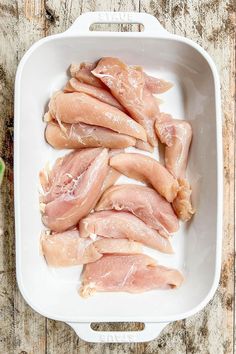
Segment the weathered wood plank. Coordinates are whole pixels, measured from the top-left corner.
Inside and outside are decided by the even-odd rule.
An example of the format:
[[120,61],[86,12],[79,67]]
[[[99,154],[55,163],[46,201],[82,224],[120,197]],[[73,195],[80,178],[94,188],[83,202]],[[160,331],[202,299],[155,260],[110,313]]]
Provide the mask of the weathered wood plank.
[[[103,2],[98,0],[85,1],[61,0],[22,0],[14,2],[3,0],[0,5],[0,153],[6,163],[7,170],[0,193],[0,353],[85,353],[89,352],[120,353],[205,353],[233,353],[233,330],[234,284],[233,272],[234,266],[234,177],[235,173],[234,166],[235,151],[234,147],[235,131],[234,101],[235,87],[235,20],[236,6],[234,1],[214,0],[209,1],[203,0],[197,2],[173,0],[151,1],[144,0],[120,1],[115,0]],[[165,328],[159,338],[147,344],[88,344],[79,339],[71,328],[64,323],[48,320],[37,314],[25,303],[18,290],[15,279],[14,250],[13,181],[12,171],[13,103],[13,84],[17,62],[32,43],[44,36],[64,31],[71,25],[81,12],[98,10],[144,11],[155,15],[168,31],[192,38],[205,48],[211,55],[216,63],[221,76],[222,94],[224,118],[224,155],[225,193],[224,238],[222,274],[220,287],[210,304],[200,313],[187,320],[174,323]],[[130,27],[110,25],[109,30],[130,30]],[[125,328],[120,324],[120,329]]]
[[[145,345],[145,353],[152,353],[155,349],[159,348],[162,353],[184,353],[187,351],[186,342],[185,325],[185,321],[180,321],[170,324],[166,327],[158,338],[147,345]],[[184,5],[180,5],[178,1],[163,1],[159,2],[144,0],[140,0],[140,11],[149,13],[155,16],[160,22],[164,27],[172,33],[176,33],[181,35],[185,34],[183,30],[182,25],[177,25],[175,21],[172,20],[174,13],[174,9],[178,9],[179,17],[183,18]]]
[[46,25],[46,35],[49,35],[63,32],[68,29],[75,20],[82,12],[82,6],[83,0],[74,1],[72,0],[66,0],[68,1],[63,0],[57,1],[59,0],[45,0],[46,18],[47,18]]
[[[41,354],[45,353],[46,341],[45,330],[46,332],[46,319],[32,310],[24,300],[17,286],[16,286],[14,294],[14,353],[23,353],[32,354],[36,353]],[[45,36],[45,26],[46,22],[44,1],[38,0],[32,1],[25,0],[21,1],[18,1],[17,5],[18,9],[18,41],[17,50],[18,62],[29,47],[35,42]],[[25,34],[27,30],[28,35]]]
[[225,161],[224,168],[225,177],[224,224],[224,233],[223,256],[222,274],[220,286],[214,298],[206,308],[200,313],[185,321],[186,339],[187,352],[192,353],[231,353],[233,350],[233,323],[234,283],[233,273],[234,257],[233,251],[234,247],[234,163],[233,165],[235,151],[234,148],[234,108],[233,97],[235,90],[235,79],[233,75],[235,62],[234,52],[235,34],[235,4],[233,7],[233,2],[217,1],[202,1],[194,2],[166,1],[158,2],[141,0],[141,11],[146,11],[153,14],[157,17],[167,30],[171,32],[186,36],[192,39],[204,47],[212,57],[216,64],[221,77],[224,126],[224,157]]
[[0,8],[0,156],[2,156],[6,164],[6,168],[5,175],[2,186],[0,190],[0,353],[13,353],[14,341],[14,296],[15,278],[14,274],[15,270],[14,257],[14,226],[13,203],[13,175],[12,171],[13,159],[12,139],[13,139],[13,88],[15,69],[17,62],[16,48],[16,31],[12,27],[17,25],[17,6],[6,1],[1,1]]
[[44,353],[45,345],[45,319],[41,316],[37,315],[25,302],[20,294],[16,284],[15,273],[14,244],[14,225],[13,184],[13,171],[12,167],[13,159],[13,105],[14,77],[18,61],[31,44],[44,35],[44,13],[43,3],[36,1],[21,1],[15,2],[1,1],[0,8],[0,41],[1,45],[0,66],[1,100],[0,111],[0,154],[6,162],[6,173],[0,193],[0,212],[1,220],[0,251],[0,312],[1,316],[0,321],[0,353],[18,353],[22,352],[33,353]]
[[46,342],[46,319],[31,309],[31,307],[27,305],[22,296],[17,288],[16,289],[14,295],[14,353],[41,354],[45,354]]
[[0,332],[0,353],[6,353],[13,354],[14,342],[14,314],[13,293],[14,295],[13,289],[15,284],[14,277],[14,270],[8,270],[0,272]]
[[224,233],[222,261],[222,270],[220,286],[214,298],[208,306],[201,313],[186,321],[187,341],[188,349],[191,345],[191,353],[207,352],[212,353],[233,353],[233,339],[234,315],[233,311],[234,299],[234,273],[233,275],[234,261],[234,198],[233,193],[235,180],[234,175],[235,171],[233,162],[235,151],[233,147],[235,136],[234,126],[235,122],[233,97],[235,90],[235,79],[232,74],[234,71],[235,59],[233,55],[233,47],[235,43],[235,8],[229,11],[229,4],[224,1],[201,3],[193,11],[198,11],[199,15],[192,17],[191,8],[189,10],[189,23],[191,24],[191,17],[195,20],[193,24],[195,28],[201,29],[199,35],[201,34],[202,45],[209,53],[213,58],[217,66],[220,75],[222,91],[222,108],[224,123],[223,127],[224,147]]

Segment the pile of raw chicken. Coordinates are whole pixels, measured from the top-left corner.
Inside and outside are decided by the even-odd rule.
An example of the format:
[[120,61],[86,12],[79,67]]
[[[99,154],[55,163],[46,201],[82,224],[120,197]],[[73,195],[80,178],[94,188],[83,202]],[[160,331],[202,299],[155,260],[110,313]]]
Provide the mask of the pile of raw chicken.
[[[41,248],[48,265],[55,267],[65,267],[83,264],[80,293],[82,297],[86,297],[97,291],[124,291],[134,293],[157,289],[179,288],[183,281],[183,276],[180,271],[159,265],[155,260],[142,252],[142,244],[164,253],[172,254],[171,235],[179,229],[179,220],[188,221],[194,213],[191,203],[191,188],[185,176],[188,154],[192,136],[191,124],[183,120],[174,119],[168,114],[160,112],[158,99],[153,95],[169,90],[172,85],[165,81],[147,75],[141,67],[127,65],[117,58],[104,57],[95,63],[84,63],[80,65],[70,65],[71,78],[62,91],[56,92],[50,99],[48,111],[45,115],[46,126],[45,135],[47,142],[56,149],[73,149],[73,151],[58,159],[52,168],[45,168],[39,173],[43,192],[40,196],[40,207],[42,214],[42,220],[47,229],[41,237]],[[152,157],[139,152],[141,150],[153,152],[159,141],[165,148],[164,158],[165,166]],[[115,184],[121,174],[143,183]],[[136,147],[132,152],[124,152],[127,147]]]

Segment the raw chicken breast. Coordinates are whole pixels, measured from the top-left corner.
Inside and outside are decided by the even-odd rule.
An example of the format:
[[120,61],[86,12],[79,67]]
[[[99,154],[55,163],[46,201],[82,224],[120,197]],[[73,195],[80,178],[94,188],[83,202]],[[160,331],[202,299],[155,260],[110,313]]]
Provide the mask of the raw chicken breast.
[[53,118],[59,122],[70,123],[83,123],[105,127],[120,133],[124,134],[146,141],[146,133],[143,127],[132,119],[126,114],[115,107],[102,102],[84,93],[75,92],[71,93],[65,93],[60,91],[55,94],[52,97],[49,104],[49,112]]
[[98,99],[103,102],[111,105],[123,111],[124,111],[124,109],[121,105],[112,95],[108,90],[83,83],[74,78],[73,78],[68,81],[68,82],[64,89],[64,92],[81,92],[89,95],[93,97]]
[[79,234],[77,230],[70,230],[62,233],[58,233],[51,235],[46,235],[46,234],[41,237],[41,245],[42,253],[46,260],[48,265],[55,267],[64,267],[78,265],[93,262],[102,257],[98,250],[93,246],[93,242],[91,240],[87,240],[87,242],[84,242],[84,239],[79,237]]
[[163,113],[160,113],[155,124],[156,131],[160,140],[166,145],[165,150],[165,164],[167,168],[178,180],[180,188],[176,198],[173,203],[174,210],[178,216],[182,221],[186,221],[190,219],[194,213],[194,210],[191,203],[191,188],[185,176],[186,172],[189,149],[192,138],[192,129],[190,124],[186,121],[173,119],[171,115]]
[[73,64],[70,66],[70,70],[71,76],[77,79],[81,82],[84,83],[100,88],[106,88],[106,86],[97,78],[91,73],[91,69],[92,71],[96,66],[97,63],[91,63],[85,62],[87,63],[82,63],[80,64],[81,65]]
[[[91,163],[86,156],[86,150],[82,150],[65,156],[59,164],[57,163],[52,172],[54,176],[54,180],[51,184],[51,189],[46,196],[44,203],[46,204],[43,209],[43,223],[50,229],[57,232],[61,232],[66,230],[77,224],[79,220],[89,213],[101,192],[101,189],[108,171],[108,153],[106,149],[103,149],[94,159]],[[93,149],[97,151],[101,149]]]
[[110,239],[100,239],[94,242],[90,239],[80,238],[78,230],[70,230],[64,232],[51,235],[43,235],[41,238],[41,248],[48,265],[55,267],[63,267],[79,265],[93,262],[101,258],[105,254],[115,253],[118,254],[137,254],[142,252],[142,246],[137,242],[132,242],[122,239],[118,240]]
[[47,182],[47,186],[41,179],[41,184],[44,190],[44,195],[40,197],[43,202],[47,203],[55,199],[60,196],[62,192],[71,187],[74,182],[73,180],[84,173],[88,167],[97,156],[102,152],[102,148],[95,148],[93,149],[86,149],[78,151],[74,151],[64,156],[57,159],[51,171],[47,171],[43,170],[40,173],[40,178],[45,174],[44,178]]
[[96,292],[121,292],[140,293],[146,291],[157,289],[171,289],[180,287],[184,279],[182,274],[177,270],[157,265],[156,261],[147,255],[142,254],[140,255],[130,255],[126,256],[116,255],[106,255],[96,262],[86,265],[82,277],[82,285],[80,289],[80,295],[83,297],[87,297]]
[[146,156],[142,154],[132,153],[122,153],[111,157],[109,164],[123,174],[129,177],[151,184],[159,194],[166,198],[167,201],[171,202],[176,198],[179,187],[177,180],[173,177],[171,173],[160,163],[154,159],[150,157]]
[[189,149],[191,143],[192,137],[192,129],[190,124],[186,121],[177,120],[173,120],[172,123],[173,131],[172,140],[170,144],[166,146],[165,151],[165,164],[168,170],[177,178],[184,178],[185,176],[187,165]]
[[145,82],[148,89],[149,89],[151,93],[155,94],[159,94],[163,93],[167,91],[174,86],[173,85],[173,84],[169,82],[162,79],[157,78],[144,73],[145,78]]
[[[92,209],[93,210],[104,192],[109,188],[114,185],[121,175],[118,171],[109,166],[109,168],[105,179],[101,188],[101,190],[97,198],[94,202]],[[109,157],[113,156],[123,151],[122,149],[113,149],[109,151]]]
[[153,146],[157,145],[156,135],[154,129],[154,123],[159,110],[155,99],[147,88],[145,82],[145,78],[143,72],[127,65],[117,58],[105,57],[100,60],[92,73],[104,83],[110,90],[113,95],[129,113],[132,118],[134,119],[144,127],[147,133],[149,143]]
[[132,241],[134,240],[121,239],[103,238],[98,239],[100,240],[95,241],[93,245],[94,245],[101,254],[123,254],[121,255],[128,254],[126,255],[133,254],[138,254],[142,253],[142,244],[138,242]]
[[[91,85],[98,88],[107,88],[102,82],[102,81],[97,78],[93,75],[91,71],[96,68],[97,62],[94,63],[84,62],[79,65],[77,64],[72,64],[70,68],[70,71],[72,78],[75,78],[81,82],[84,83]],[[162,79],[157,78],[149,75],[144,72],[142,67],[140,66],[131,66],[129,67],[142,72],[143,72],[146,86],[152,92],[150,93],[158,94],[163,93],[170,89],[173,85],[173,84]]]
[[135,146],[137,149],[145,151],[150,152],[152,153],[154,150],[153,146],[151,145],[147,142],[145,142],[141,140],[137,139],[136,142]]
[[191,187],[187,180],[188,179],[179,179],[179,182],[180,188],[176,198],[175,199],[172,204],[176,214],[182,221],[186,221],[190,220],[192,216],[195,212],[195,210],[192,205],[191,201],[191,197],[192,191]]
[[115,184],[115,183],[121,175],[120,173],[111,167],[109,169],[106,177],[101,188],[101,190],[96,200],[95,200],[91,209],[93,210],[104,192],[109,188]]
[[103,192],[113,185],[118,179],[121,175],[120,173],[111,167],[110,167],[101,189],[101,194],[102,196]]
[[90,214],[79,222],[79,229],[81,237],[88,237],[95,234],[99,236],[116,238],[117,239],[121,239],[125,238],[129,240],[137,241],[142,243],[145,245],[160,251],[164,253],[173,253],[173,249],[169,240],[159,235],[157,231],[148,227],[145,223],[135,216],[130,213],[125,212],[109,211],[101,211]]
[[131,66],[135,69],[139,71],[143,72],[146,86],[151,93],[156,94],[160,94],[165,92],[169,90],[169,89],[173,87],[173,84],[169,82],[162,79],[157,78],[150,75],[149,75],[143,71],[143,67],[141,66]]
[[96,147],[117,148],[125,148],[129,146],[134,146],[136,143],[136,139],[130,136],[122,134],[119,134],[109,129],[97,126],[88,125],[83,123],[71,124],[64,123],[62,128],[56,121],[52,121],[47,124],[45,132],[45,136],[48,143],[52,146],[57,149],[74,149],[92,147]]
[[132,213],[153,229],[158,230],[161,235],[168,237],[170,233],[173,233],[177,231],[179,227],[179,222],[170,204],[162,197],[151,188],[144,186],[129,184],[125,184],[121,185],[115,185],[106,190],[95,209],[96,211],[107,210],[127,211]]

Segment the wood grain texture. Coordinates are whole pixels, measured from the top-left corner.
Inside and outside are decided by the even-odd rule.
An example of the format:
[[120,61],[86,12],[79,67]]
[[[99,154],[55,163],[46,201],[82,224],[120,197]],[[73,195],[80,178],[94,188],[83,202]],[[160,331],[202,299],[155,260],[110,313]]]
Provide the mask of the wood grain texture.
[[220,286],[212,300],[205,309],[198,314],[184,321],[184,328],[186,335],[185,341],[187,352],[192,353],[233,353],[234,321],[234,245],[235,210],[234,188],[235,182],[235,167],[234,163],[235,147],[235,56],[234,48],[235,44],[235,19],[236,3],[223,1],[200,1],[196,2],[188,1],[183,2],[177,1],[162,1],[158,2],[141,0],[141,11],[148,12],[156,16],[167,30],[177,34],[187,36],[201,45],[211,55],[217,66],[220,75],[222,92],[223,129],[224,145],[224,231],[222,262],[222,272]]
[[0,353],[19,353],[23,352],[32,353],[44,353],[46,340],[45,333],[45,329],[46,319],[36,313],[26,304],[21,295],[16,284],[15,273],[14,238],[14,224],[13,183],[13,101],[15,72],[19,61],[29,46],[45,35],[44,28],[45,19],[43,15],[44,10],[43,3],[39,2],[21,1],[16,2],[8,1],[1,1],[0,8],[1,13],[0,19],[1,52],[0,59],[1,72],[0,79],[1,88],[0,129],[0,154],[6,162],[6,173],[0,193],[0,208],[1,228],[2,232],[0,236],[1,244],[0,259],[1,264],[0,275],[1,279],[0,292],[1,296],[0,341]]
[[14,253],[14,228],[13,205],[13,173],[12,169],[13,161],[13,150],[12,146],[13,130],[13,87],[15,71],[17,64],[17,53],[15,48],[17,43],[16,36],[16,31],[13,31],[13,25],[17,26],[17,7],[6,1],[2,1],[0,7],[0,40],[1,44],[0,49],[0,138],[0,154],[3,158],[6,164],[6,168],[5,175],[0,193],[0,353],[13,353],[14,343],[14,291],[16,287],[15,276]]
[[[0,152],[6,163],[6,173],[0,193],[0,353],[34,354],[55,353],[65,354],[88,353],[162,353],[166,354],[175,353],[233,353],[234,323],[234,267],[235,189],[235,39],[236,1],[214,0],[189,1],[173,0],[148,1],[144,0],[113,0],[109,1],[95,0],[41,0],[24,0],[17,1],[1,0],[0,7]],[[214,60],[220,73],[222,92],[222,105],[224,124],[223,132],[224,142],[224,235],[222,273],[220,285],[213,299],[204,310],[189,319],[169,324],[157,339],[149,343],[133,344],[90,344],[80,340],[71,328],[66,324],[46,319],[33,311],[24,301],[17,287],[15,277],[14,232],[13,199],[13,89],[15,72],[19,60],[32,43],[46,35],[58,33],[67,29],[82,12],[95,10],[112,11],[140,11],[152,14],[158,18],[165,28],[171,32],[191,38],[205,48]],[[137,30],[137,27],[109,25],[109,30]],[[133,324],[132,329],[139,329],[138,325]],[[120,323],[119,330],[125,327]]]

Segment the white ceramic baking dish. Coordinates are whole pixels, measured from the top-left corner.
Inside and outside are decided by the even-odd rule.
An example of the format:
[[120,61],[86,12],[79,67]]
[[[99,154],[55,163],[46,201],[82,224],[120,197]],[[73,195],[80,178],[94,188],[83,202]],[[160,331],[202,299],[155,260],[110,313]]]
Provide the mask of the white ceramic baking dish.
[[[211,58],[200,46],[185,38],[169,34],[152,15],[141,13],[120,13],[97,12],[82,14],[66,32],[40,40],[29,49],[21,61],[17,71],[15,87],[15,203],[17,280],[21,293],[30,306],[39,313],[49,318],[67,322],[83,340],[95,342],[133,342],[146,341],[155,338],[167,323],[188,317],[201,310],[211,299],[217,287],[220,275],[222,227],[222,151],[221,128],[220,87],[217,71]],[[131,64],[143,65],[146,71],[156,76],[166,78],[174,83],[174,88],[160,97],[164,100],[161,110],[191,121],[194,136],[189,159],[188,173],[193,189],[193,202],[198,212],[189,224],[183,225],[173,241],[176,252],[176,256],[158,255],[158,259],[161,264],[175,266],[183,271],[186,279],[182,287],[175,291],[154,291],[135,295],[123,293],[100,293],[86,300],[81,298],[76,290],[79,279],[78,267],[68,270],[55,271],[48,268],[39,251],[39,238],[42,227],[38,203],[38,173],[47,160],[53,160],[60,154],[45,143],[43,134],[45,126],[42,119],[49,98],[53,91],[62,87],[66,80],[66,70],[72,62],[93,61],[103,56],[116,56]],[[145,323],[144,330],[139,332],[95,332],[90,327],[90,322],[112,322],[114,321],[140,321]],[[88,29],[95,23],[138,23],[144,25],[144,31],[131,33],[93,32]]]

